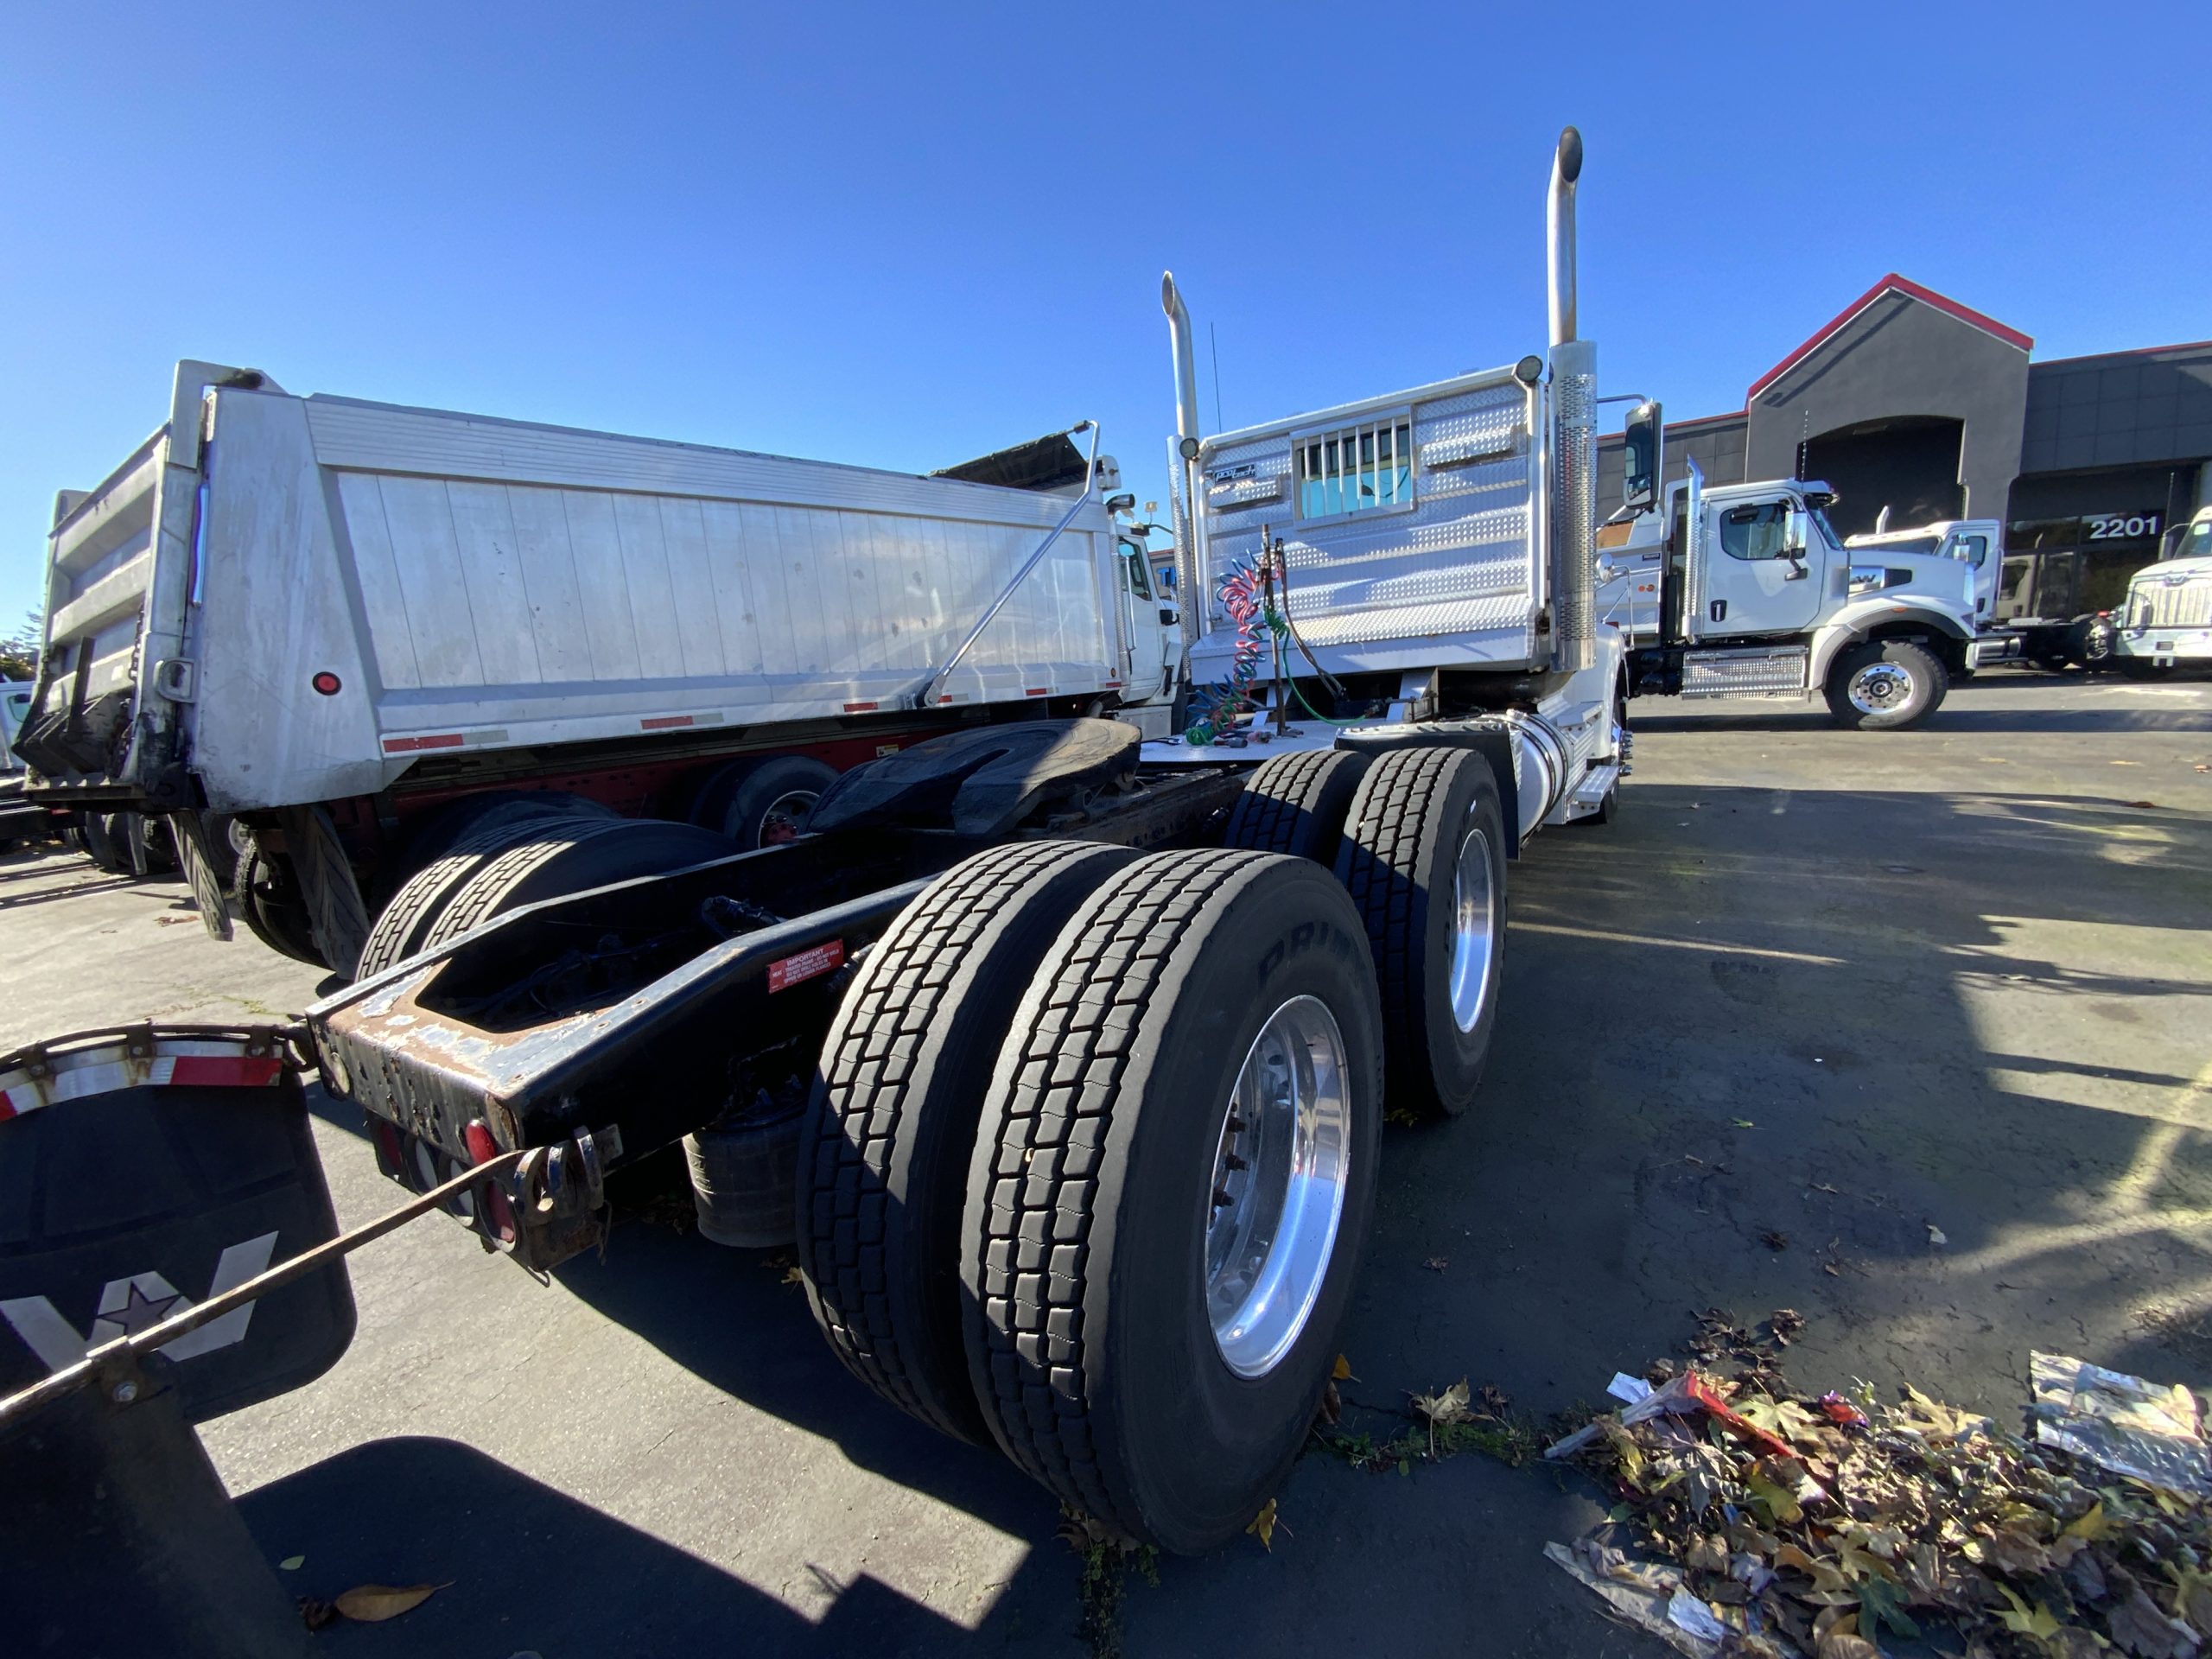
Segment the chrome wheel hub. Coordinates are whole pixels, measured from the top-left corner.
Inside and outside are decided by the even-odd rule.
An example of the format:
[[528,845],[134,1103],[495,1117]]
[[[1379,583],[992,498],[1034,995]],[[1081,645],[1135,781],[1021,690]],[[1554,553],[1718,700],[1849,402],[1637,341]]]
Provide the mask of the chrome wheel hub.
[[1912,677],[1903,669],[1892,664],[1878,663],[1862,669],[1853,675],[1847,687],[1847,696],[1853,708],[1862,714],[1873,715],[1893,711],[1904,706],[1912,695]]
[[1214,1341],[1226,1365],[1240,1376],[1259,1377],[1270,1372],[1292,1348],[1311,1315],[1332,1262],[1348,1186],[1351,1126],[1344,1044],[1338,1023],[1324,1002],[1303,995],[1279,1006],[1255,1038],[1232,1089],[1218,1139],[1205,1233],[1204,1287]]
[[1469,829],[1458,852],[1453,880],[1452,943],[1449,983],[1451,1003],[1455,1023],[1463,1033],[1472,1030],[1479,1017],[1494,963],[1495,899],[1489,841],[1481,827]]
[[809,790],[793,790],[777,798],[763,814],[760,838],[762,845],[772,845],[792,840],[805,831],[810,814],[818,799],[818,791]]

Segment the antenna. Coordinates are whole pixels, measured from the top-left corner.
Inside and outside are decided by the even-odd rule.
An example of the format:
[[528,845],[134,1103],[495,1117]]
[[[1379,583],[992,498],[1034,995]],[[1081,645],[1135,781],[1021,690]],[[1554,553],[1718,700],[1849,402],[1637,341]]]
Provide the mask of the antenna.
[[1809,442],[1809,406],[1801,406],[1801,439],[1796,451],[1795,477],[1798,481],[1804,481],[1808,458]]
[[1212,369],[1217,405],[1217,430],[1226,430],[1226,425],[1222,412],[1222,403],[1218,365],[1217,327],[1210,321],[1210,347],[1212,358]]

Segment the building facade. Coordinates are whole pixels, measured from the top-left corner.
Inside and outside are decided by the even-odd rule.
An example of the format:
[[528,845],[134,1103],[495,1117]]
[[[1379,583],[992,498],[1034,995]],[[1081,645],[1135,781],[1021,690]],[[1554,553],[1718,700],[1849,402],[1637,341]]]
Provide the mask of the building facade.
[[[2156,558],[2162,533],[2212,500],[2212,341],[2035,362],[2031,337],[1896,274],[1890,274],[1750,385],[1741,411],[1667,423],[1668,478],[1681,478],[1694,458],[1709,482],[1732,483],[1792,476],[1823,480],[1839,493],[1829,516],[1845,535],[1953,518],[1993,518],[2005,523],[2005,562],[1999,616],[2067,616],[2116,604],[2130,573]],[[1599,486],[1601,513],[1620,499],[1621,444],[1618,433],[1600,442]]]

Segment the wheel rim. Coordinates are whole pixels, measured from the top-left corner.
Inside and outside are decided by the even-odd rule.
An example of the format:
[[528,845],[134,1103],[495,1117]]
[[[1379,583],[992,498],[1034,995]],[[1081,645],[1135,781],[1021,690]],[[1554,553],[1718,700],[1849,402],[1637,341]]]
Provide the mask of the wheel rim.
[[1255,1038],[1231,1090],[1217,1143],[1205,1237],[1204,1289],[1214,1340],[1225,1364],[1240,1377],[1259,1377],[1271,1371],[1294,1344],[1313,1313],[1331,1263],[1349,1184],[1350,1120],[1345,1047],[1338,1025],[1325,1004],[1308,995],[1281,1004]]
[[791,790],[777,797],[763,813],[759,840],[763,846],[790,841],[804,833],[811,811],[820,798],[818,790]]
[[1453,932],[1449,989],[1454,1022],[1462,1033],[1471,1032],[1480,1017],[1494,962],[1494,894],[1490,844],[1483,829],[1471,828],[1459,849],[1454,874]]
[[1876,663],[1862,668],[1853,676],[1847,686],[1847,696],[1853,708],[1861,714],[1872,715],[1892,712],[1904,706],[1911,696],[1913,683],[1911,677],[1904,668],[1891,663]]

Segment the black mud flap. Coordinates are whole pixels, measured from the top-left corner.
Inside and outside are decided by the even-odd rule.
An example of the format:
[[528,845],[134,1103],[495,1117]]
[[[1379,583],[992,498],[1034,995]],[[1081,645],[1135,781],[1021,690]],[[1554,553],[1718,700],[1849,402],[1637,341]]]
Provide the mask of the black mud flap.
[[[337,1235],[336,1220],[310,1133],[297,1056],[287,1034],[271,1029],[145,1026],[83,1033],[0,1056],[0,1396],[83,1358],[88,1349],[155,1324]],[[343,1260],[332,1263],[167,1345],[181,1409],[194,1423],[273,1396],[311,1381],[335,1363],[351,1341],[356,1317]]]

